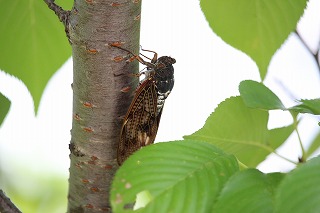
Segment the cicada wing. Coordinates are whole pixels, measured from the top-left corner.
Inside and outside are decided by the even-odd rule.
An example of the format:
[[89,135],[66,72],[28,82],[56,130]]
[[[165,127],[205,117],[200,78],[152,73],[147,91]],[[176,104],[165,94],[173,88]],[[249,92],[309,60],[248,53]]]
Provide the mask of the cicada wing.
[[138,88],[125,117],[123,125],[121,130],[119,143],[118,146],[118,154],[117,159],[120,166],[132,153],[133,153],[142,147],[149,144],[153,143],[157,132],[158,127],[157,104],[157,94],[154,82],[153,82],[152,78],[144,80]]
[[162,108],[161,110],[156,117],[151,119],[149,123],[148,129],[145,130],[145,132],[148,132],[148,136],[147,140],[144,141],[146,141],[145,145],[148,145],[154,143],[157,133],[162,112]]
[[118,145],[117,158],[119,164],[120,166],[123,162],[125,160],[134,152],[139,149],[139,143],[138,145],[135,141],[136,136],[132,134],[132,129],[136,126],[133,122],[133,120],[129,117],[125,122],[122,127],[119,143]]

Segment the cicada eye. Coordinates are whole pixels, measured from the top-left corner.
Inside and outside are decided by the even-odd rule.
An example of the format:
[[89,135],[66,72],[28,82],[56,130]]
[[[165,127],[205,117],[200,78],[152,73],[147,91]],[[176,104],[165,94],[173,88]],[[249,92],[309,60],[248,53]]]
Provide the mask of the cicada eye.
[[176,60],[173,58],[169,57],[170,59],[170,63],[172,64],[176,63]]

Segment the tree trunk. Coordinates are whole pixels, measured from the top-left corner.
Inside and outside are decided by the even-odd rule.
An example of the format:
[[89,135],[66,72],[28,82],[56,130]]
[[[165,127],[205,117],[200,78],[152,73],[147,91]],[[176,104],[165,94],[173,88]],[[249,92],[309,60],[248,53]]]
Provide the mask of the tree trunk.
[[59,18],[65,25],[68,38],[72,46],[73,62],[73,121],[71,133],[70,154],[71,163],[70,168],[68,203],[68,212],[111,212],[109,201],[109,193],[112,179],[118,167],[116,159],[119,136],[123,118],[130,104],[138,79],[126,74],[138,71],[138,61],[126,62],[127,53],[108,44],[116,44],[137,53],[139,46],[140,14],[141,6],[140,0],[130,0],[119,3],[108,0],[75,0],[71,11],[66,12],[49,0],[45,0],[49,7],[55,11]]

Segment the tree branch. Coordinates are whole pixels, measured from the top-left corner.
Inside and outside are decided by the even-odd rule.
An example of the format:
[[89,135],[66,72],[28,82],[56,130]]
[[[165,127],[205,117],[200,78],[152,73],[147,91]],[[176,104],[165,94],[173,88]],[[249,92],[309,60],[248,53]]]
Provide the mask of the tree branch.
[[319,54],[319,50],[320,46],[318,44],[317,51],[316,53],[313,53],[311,49],[307,44],[306,42],[302,37],[297,30],[295,30],[295,34],[297,35],[299,39],[305,47],[314,58],[317,63],[318,67],[320,68]]
[[0,212],[7,213],[21,213],[21,212],[11,201],[4,193],[1,189],[0,191]]
[[54,0],[44,0],[45,2],[51,10],[53,10],[58,17],[60,21],[64,24],[64,25],[66,28],[68,24],[69,14],[70,16],[70,11],[67,11],[63,10],[63,8],[54,3]]
[[117,146],[123,117],[128,109],[138,82],[138,78],[134,79],[128,75],[138,71],[139,64],[136,60],[126,64],[127,53],[109,45],[123,46],[133,52],[139,51],[141,0],[128,0],[118,3],[113,0],[75,0],[71,11],[65,11],[52,0],[44,0],[48,7],[55,12],[61,22],[65,25],[65,29],[72,48],[73,66],[73,119],[70,146],[70,170],[68,200],[68,212],[111,212],[111,206],[109,202],[110,189],[113,177],[119,166],[116,160],[117,154]]
[[[108,44],[119,45],[134,52],[138,52],[139,48],[140,22],[141,0],[128,0],[117,3],[113,0],[75,0],[72,9],[67,17],[67,32],[72,49],[73,65],[73,120],[71,133],[70,152],[70,169],[68,201],[68,212],[111,212],[111,206],[109,202],[110,190],[114,174],[119,167],[116,160],[117,154],[117,148],[123,117],[128,109],[137,84],[139,80],[128,75],[138,71],[138,61],[126,63],[127,53]],[[65,13],[51,1],[51,6],[58,15]]]

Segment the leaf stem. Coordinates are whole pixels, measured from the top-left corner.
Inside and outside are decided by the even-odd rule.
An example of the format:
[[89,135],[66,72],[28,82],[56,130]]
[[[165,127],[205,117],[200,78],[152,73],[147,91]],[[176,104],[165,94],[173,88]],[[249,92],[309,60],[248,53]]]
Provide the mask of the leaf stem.
[[305,162],[306,160],[306,152],[303,146],[300,134],[298,129],[298,125],[297,116],[295,116],[295,115],[291,113],[291,114],[293,118],[294,124],[293,122],[295,130],[297,134],[299,143],[301,148],[302,153],[302,157],[298,160],[301,162]]
[[293,164],[297,165],[297,162],[296,162],[285,157],[281,155],[274,151],[271,153],[273,153],[277,156]]

